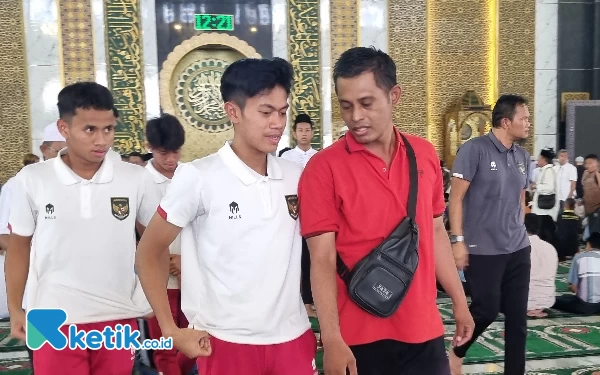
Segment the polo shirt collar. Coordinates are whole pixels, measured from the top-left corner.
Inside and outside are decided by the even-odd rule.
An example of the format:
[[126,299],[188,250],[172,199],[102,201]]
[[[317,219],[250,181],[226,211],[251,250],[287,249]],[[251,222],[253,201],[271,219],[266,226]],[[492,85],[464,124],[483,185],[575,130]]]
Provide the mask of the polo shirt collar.
[[[346,144],[346,148],[349,153],[352,153],[358,151],[369,151],[365,147],[356,140],[351,132],[347,132],[344,137]],[[404,146],[404,142],[402,138],[398,129],[394,125],[394,131],[398,149],[400,146]]]
[[[265,178],[265,177],[250,168],[236,155],[232,149],[229,141],[227,141],[221,149],[219,149],[218,154],[221,158],[229,170],[246,185],[250,185],[260,180]],[[280,180],[283,178],[282,171],[275,157],[270,154],[267,154],[267,174],[266,178]]]
[[506,152],[509,150],[514,151],[515,146],[514,142],[510,148],[508,148],[501,143],[494,134],[493,131],[490,130],[488,134],[489,138],[498,150],[500,153]]
[[159,184],[169,181],[169,178],[168,178],[161,173],[154,167],[153,163],[153,159],[150,159],[147,163],[145,167],[150,173],[154,182],[154,183]]
[[[58,155],[53,161],[56,172],[60,181],[66,185],[72,185],[85,180],[78,175],[63,161],[62,156],[67,154],[67,148],[63,148]],[[113,161],[109,158],[105,157],[100,168],[89,182],[96,183],[108,183],[112,181],[114,173]]]
[[303,150],[298,147],[300,146],[297,146],[293,149],[302,154],[306,154],[311,153],[314,149],[312,147],[310,148],[306,151]]

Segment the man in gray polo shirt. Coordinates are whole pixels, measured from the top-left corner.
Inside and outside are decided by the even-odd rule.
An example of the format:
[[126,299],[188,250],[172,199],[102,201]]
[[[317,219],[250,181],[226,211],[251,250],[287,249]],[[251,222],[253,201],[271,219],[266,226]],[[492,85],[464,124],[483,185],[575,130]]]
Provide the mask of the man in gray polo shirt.
[[503,95],[497,101],[492,114],[493,129],[489,134],[470,140],[461,146],[454,162],[450,199],[450,221],[451,241],[457,267],[464,270],[466,279],[471,289],[472,302],[469,308],[476,324],[472,339],[462,346],[451,349],[449,355],[453,375],[461,374],[462,360],[470,346],[496,318],[500,311],[506,316],[505,327],[505,375],[522,375],[525,371],[525,350],[527,331],[527,307],[530,271],[530,244],[524,224],[525,192],[528,186],[529,154],[515,143],[528,137],[530,124],[527,102],[524,98],[514,95]]

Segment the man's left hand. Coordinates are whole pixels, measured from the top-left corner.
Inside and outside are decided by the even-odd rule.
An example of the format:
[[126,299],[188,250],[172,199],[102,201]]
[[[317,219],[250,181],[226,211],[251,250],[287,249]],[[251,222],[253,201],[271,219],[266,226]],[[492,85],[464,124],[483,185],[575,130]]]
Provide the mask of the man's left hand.
[[466,343],[471,339],[474,330],[475,324],[467,305],[466,304],[454,305],[453,308],[453,313],[456,323],[456,328],[452,344],[453,347],[464,345]]
[[181,272],[181,256],[179,255],[171,255],[170,258],[170,268],[169,270],[171,275],[175,276],[179,276]]

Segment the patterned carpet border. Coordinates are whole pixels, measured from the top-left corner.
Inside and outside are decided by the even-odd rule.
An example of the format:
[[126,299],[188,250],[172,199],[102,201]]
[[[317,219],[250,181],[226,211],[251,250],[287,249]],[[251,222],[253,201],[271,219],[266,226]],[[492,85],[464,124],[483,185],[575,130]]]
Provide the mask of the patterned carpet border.
[[[596,365],[585,365],[587,366],[563,368],[565,367],[557,368],[551,368],[545,369],[533,370],[526,372],[526,375],[590,375],[596,371],[600,371],[600,366]],[[504,372],[495,372],[493,373],[484,373],[470,374],[473,375],[500,375]]]

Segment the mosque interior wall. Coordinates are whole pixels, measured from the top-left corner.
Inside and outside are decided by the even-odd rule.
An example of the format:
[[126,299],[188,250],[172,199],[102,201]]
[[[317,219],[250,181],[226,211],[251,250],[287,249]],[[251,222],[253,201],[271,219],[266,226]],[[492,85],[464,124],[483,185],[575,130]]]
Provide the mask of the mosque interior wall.
[[[430,139],[442,157],[444,149],[444,115],[467,90],[473,90],[490,106],[502,93],[519,93],[529,98],[534,131],[526,144],[531,153],[546,145],[557,146],[560,99],[556,89],[559,67],[557,60],[559,0],[538,0],[531,2],[512,0],[488,0],[477,2],[462,0],[435,1],[431,0],[398,1],[378,0],[263,0],[250,4],[231,2],[180,0],[9,0],[15,7],[3,7],[0,16],[10,20],[14,30],[0,34],[0,43],[10,47],[6,66],[20,65],[0,73],[0,78],[25,95],[6,95],[2,102],[3,112],[21,112],[4,118],[0,180],[4,181],[18,170],[22,153],[32,151],[38,154],[42,128],[57,118],[56,95],[65,83],[91,78],[111,88],[121,116],[114,147],[120,152],[145,151],[143,133],[144,121],[165,111],[165,91],[161,79],[169,54],[193,36],[210,32],[234,36],[264,57],[276,56],[288,59],[294,67],[296,80],[291,97],[292,108],[288,116],[307,111],[319,126],[312,143],[316,147],[326,147],[339,136],[339,130],[344,124],[339,111],[331,77],[333,64],[341,52],[355,45],[374,46],[390,54],[397,64],[398,81],[403,89],[403,98],[395,113],[395,123],[400,129]],[[194,31],[195,13],[233,14],[234,31]],[[200,154],[189,153],[188,158],[198,157],[214,150],[231,133],[206,131],[190,125],[195,145],[202,144]],[[280,147],[291,143],[289,125]]]

